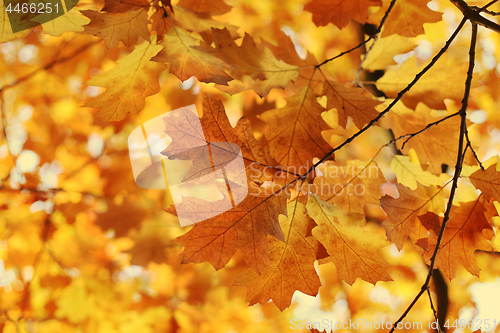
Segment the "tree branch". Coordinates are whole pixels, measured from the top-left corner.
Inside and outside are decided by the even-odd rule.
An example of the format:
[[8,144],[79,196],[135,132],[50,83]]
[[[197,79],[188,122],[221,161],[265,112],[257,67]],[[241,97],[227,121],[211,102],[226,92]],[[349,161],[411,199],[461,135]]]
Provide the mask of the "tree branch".
[[420,291],[409,306],[398,320],[394,323],[392,328],[389,333],[393,332],[397,326],[406,316],[426,290],[428,290],[430,282],[432,277],[437,256],[447,223],[449,220],[452,207],[462,168],[465,153],[464,144],[467,127],[466,126],[466,111],[472,82],[474,65],[475,63],[475,50],[477,38],[477,24],[472,21],[472,34],[469,55],[469,66],[466,79],[464,96],[462,102],[462,106],[459,112],[461,118],[459,142],[457,158],[452,186],[450,193],[449,199],[440,232],[438,236],[436,246],[430,261],[429,270],[425,281]]

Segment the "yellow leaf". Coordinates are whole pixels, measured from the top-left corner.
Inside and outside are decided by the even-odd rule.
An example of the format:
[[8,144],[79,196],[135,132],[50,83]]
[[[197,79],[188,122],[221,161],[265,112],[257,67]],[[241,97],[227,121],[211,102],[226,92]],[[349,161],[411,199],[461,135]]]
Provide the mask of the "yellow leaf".
[[[60,36],[66,32],[80,32],[84,31],[83,25],[87,25],[91,20],[84,16],[78,11],[78,10],[74,9],[63,15],[58,16],[54,19],[47,22],[45,17],[41,18],[36,17],[32,21],[43,23],[42,25],[44,32],[53,36]],[[41,21],[37,21],[38,18]]]
[[395,155],[391,163],[391,170],[396,176],[399,183],[406,186],[412,190],[417,190],[417,182],[425,186],[433,185],[437,185],[442,186],[446,180],[450,179],[450,176],[443,174],[437,176],[433,174],[428,171],[424,171],[420,165],[411,162],[409,156]]
[[90,79],[86,84],[107,88],[106,92],[102,94],[93,100],[85,104],[85,106],[94,107],[102,107],[97,115],[101,118],[107,121],[115,121],[123,119],[127,113],[136,113],[140,111],[144,108],[146,97],[156,94],[160,89],[158,81],[158,75],[169,66],[149,60],[162,49],[162,46],[156,44],[156,35],[151,42],[146,41],[136,47],[133,52],[118,61],[118,65],[110,70],[100,74]]

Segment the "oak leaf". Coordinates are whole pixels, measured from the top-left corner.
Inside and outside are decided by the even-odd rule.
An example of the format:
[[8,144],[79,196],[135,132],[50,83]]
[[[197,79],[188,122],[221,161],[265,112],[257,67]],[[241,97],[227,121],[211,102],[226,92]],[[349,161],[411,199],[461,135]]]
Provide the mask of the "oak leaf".
[[286,169],[292,167],[297,174],[299,170],[307,169],[312,166],[312,159],[315,157],[323,157],[331,150],[331,146],[322,138],[321,132],[330,129],[326,122],[322,119],[321,114],[326,110],[317,102],[315,93],[306,86],[296,95],[287,99],[287,105],[281,108],[264,112],[260,118],[266,122],[269,126],[265,134],[270,144],[271,155]]
[[495,164],[489,167],[485,170],[480,169],[469,176],[470,182],[478,189],[488,198],[494,198],[498,202],[500,202],[500,172],[497,171],[497,165]]
[[139,9],[116,13],[101,13],[96,11],[88,10],[81,11],[81,13],[91,19],[90,23],[84,27],[85,32],[104,39],[106,46],[110,49],[118,47],[120,40],[127,47],[133,46],[137,44],[140,38],[146,41],[150,40],[148,27],[147,12],[144,7]]
[[397,35],[392,35],[388,37],[379,38],[373,46],[363,62],[363,68],[370,71],[381,70],[385,70],[387,66],[397,64],[394,60],[394,56],[409,52],[415,48],[416,44],[408,39]]
[[[494,236],[493,229],[488,222],[485,215],[486,210],[480,198],[475,201],[460,203],[459,207],[453,206],[442,240],[441,245],[436,258],[435,267],[440,268],[443,272],[450,280],[455,277],[458,265],[462,266],[473,275],[479,276],[480,269],[477,264],[474,258],[474,251],[479,250],[492,251],[491,241]],[[429,246],[428,251],[424,253],[424,259],[429,263],[437,243],[437,238],[441,229],[443,218],[431,212],[418,216],[423,226],[432,231],[427,242]]]
[[229,75],[236,79],[229,83],[228,87],[217,85],[218,89],[232,95],[250,89],[254,90],[258,95],[262,97],[267,95],[271,89],[276,87],[285,88],[288,83],[294,81],[298,74],[298,66],[288,64],[274,56],[270,49],[261,43],[258,44],[246,33],[240,47],[236,44],[228,29],[224,28],[223,30],[213,29],[211,38],[216,46],[213,48],[208,44],[201,47],[199,49],[216,57],[222,60],[227,65],[223,68]]
[[[424,33],[423,24],[426,23],[433,23],[441,21],[442,14],[429,9],[427,4],[430,0],[402,0],[396,2],[384,25],[382,36],[389,36],[393,34],[397,34],[401,36],[410,37],[414,37]],[[381,8],[382,13],[386,11]]]
[[234,286],[247,286],[247,300],[252,305],[258,303],[264,304],[272,299],[274,304],[282,311],[290,306],[293,294],[297,290],[312,296],[316,296],[321,283],[314,267],[314,261],[316,260],[320,245],[316,239],[311,235],[311,231],[316,225],[312,219],[307,215],[304,204],[298,201],[293,201],[288,204],[288,218],[280,214],[280,224],[285,236],[284,241],[272,237],[268,237],[269,258],[271,263],[259,273],[253,269],[249,269],[240,274],[235,281]]
[[451,178],[445,174],[441,174],[439,177],[433,174],[428,171],[423,170],[420,164],[414,163],[410,161],[410,157],[399,155],[395,155],[391,163],[391,172],[395,174],[399,183],[407,187],[412,190],[417,190],[417,182],[425,186],[433,185],[437,185],[442,186],[446,180]]
[[363,24],[367,21],[369,15],[368,10],[370,6],[381,6],[383,1],[377,0],[352,0],[348,1],[342,0],[314,0],[305,5],[304,9],[312,13],[313,15],[313,22],[318,26],[324,26],[330,23],[332,23],[341,29],[347,25],[351,19]]
[[[414,149],[422,166],[428,166],[426,170],[435,174],[441,174],[442,169],[441,164],[453,166],[455,165],[458,148],[457,142],[460,128],[460,121],[459,117],[453,117],[427,129],[425,132],[410,138],[402,148],[403,140],[399,141],[398,146],[405,155],[412,149]],[[434,116],[431,109],[420,103],[414,112],[402,107],[394,108],[390,114],[382,120],[383,127],[391,129],[396,137],[405,135],[417,132],[423,129],[430,123],[437,121],[439,118]],[[469,165],[473,165],[477,163],[472,153],[468,151],[465,156],[465,163]]]
[[[403,104],[414,110],[419,102],[425,103],[428,107],[439,110],[446,110],[445,98],[460,102],[463,97],[464,91],[464,84],[466,76],[468,64],[465,62],[452,65],[448,64],[447,55],[441,57],[431,69],[422,76],[409,92],[402,97]],[[383,77],[378,80],[376,84],[377,88],[385,93],[387,97],[394,97],[409,84],[422,69],[421,67],[417,66],[416,59],[412,56],[403,63],[400,67],[395,70],[386,71]],[[474,82],[473,86],[477,85]]]
[[324,201],[315,196],[311,196],[307,205],[307,210],[310,217],[319,225],[311,231],[314,237],[324,245],[330,256],[319,260],[320,265],[329,262],[333,262],[337,268],[339,277],[351,285],[359,278],[374,284],[378,281],[390,281],[392,280],[386,270],[390,265],[376,252],[380,249],[390,244],[383,236],[375,234],[367,229],[363,214],[351,213],[347,213]]
[[314,189],[321,199],[335,205],[338,209],[349,212],[362,214],[366,203],[378,205],[382,194],[381,186],[386,182],[385,178],[375,162],[369,163],[358,161],[352,161],[345,166],[337,162],[329,161],[318,166],[316,170],[317,175],[314,181]]
[[[255,193],[251,193],[236,206],[227,211],[222,210],[219,201],[207,201],[193,197],[183,197],[182,202],[174,207],[176,211],[182,210],[183,216],[196,218],[203,221],[195,224],[189,232],[177,238],[177,241],[185,247],[182,255],[184,263],[192,262],[197,263],[209,261],[216,270],[223,268],[233,256],[237,250],[241,251],[248,266],[261,273],[270,263],[267,241],[267,236],[272,234],[280,243],[285,239],[279,224],[279,214],[286,215],[286,201],[285,190],[275,195],[259,196]],[[220,210],[222,214],[208,219],[204,217],[207,213],[211,214]],[[171,207],[168,212],[175,213]]]
[[383,209],[387,215],[387,219],[381,224],[386,230],[389,240],[395,243],[398,249],[402,249],[405,241],[409,238],[415,243],[421,239],[427,238],[427,231],[422,225],[417,217],[428,212],[441,213],[444,209],[444,200],[442,190],[434,186],[428,187],[424,187],[421,185],[417,185],[417,189],[413,191],[402,185],[396,184],[399,194],[399,198],[394,198],[388,195],[381,198],[380,202]]
[[178,6],[183,7],[197,13],[202,13],[207,14],[212,16],[221,15],[226,13],[230,11],[232,7],[223,0],[181,0],[178,4]]
[[153,37],[151,43],[147,41],[140,44],[129,54],[118,61],[115,67],[90,79],[86,84],[108,88],[105,92],[96,98],[86,103],[85,106],[90,107],[99,107],[101,108],[96,115],[107,121],[117,121],[122,119],[129,113],[135,113],[141,111],[144,107],[146,97],[156,94],[160,89],[158,81],[158,75],[169,66],[149,60],[162,49],[162,46],[156,44],[156,37]]
[[[211,150],[215,149],[219,156],[219,160],[215,167],[220,168],[239,155],[238,149],[230,148],[227,144],[235,144],[241,149],[241,153],[245,167],[245,172],[249,182],[253,181],[258,183],[261,176],[264,176],[266,169],[273,169],[278,163],[270,156],[268,144],[264,137],[258,140],[254,137],[249,120],[245,118],[241,118],[234,129],[228,119],[223,105],[221,101],[205,96],[202,106],[203,114],[202,119],[195,119],[196,115],[189,111],[181,114],[183,119],[164,117],[166,132],[172,139],[172,143],[161,153],[171,159],[192,160],[193,164],[186,174],[185,179],[200,177],[212,172],[212,162],[208,152],[207,145],[211,145]],[[242,177],[237,169],[237,178]]]
[[150,3],[146,0],[104,0],[104,6],[101,11],[109,13],[123,13],[129,11],[137,10],[142,8],[146,8],[150,6]]
[[370,97],[360,88],[347,87],[342,83],[331,81],[325,81],[324,89],[323,93],[327,96],[327,109],[335,108],[337,109],[339,125],[346,129],[348,117],[352,118],[355,125],[360,129],[365,125],[378,116],[379,112],[375,110],[375,106],[382,103]]
[[188,80],[191,76],[195,76],[199,81],[207,83],[214,83],[227,86],[227,83],[232,80],[232,77],[222,70],[225,65],[222,61],[209,53],[203,52],[197,49],[202,41],[196,34],[191,33],[179,27],[172,27],[164,36],[160,44],[164,48],[151,60],[161,62],[166,62],[170,64],[169,71],[183,81]]

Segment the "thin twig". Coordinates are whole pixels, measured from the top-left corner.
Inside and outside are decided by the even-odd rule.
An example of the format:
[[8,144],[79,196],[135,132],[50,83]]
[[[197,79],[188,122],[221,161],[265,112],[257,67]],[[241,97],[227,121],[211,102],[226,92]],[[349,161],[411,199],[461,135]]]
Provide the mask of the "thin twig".
[[448,203],[444,216],[441,228],[433,254],[430,261],[429,270],[425,281],[420,291],[399,319],[394,323],[392,328],[389,333],[393,332],[397,326],[406,316],[429,286],[432,277],[436,259],[443,238],[447,223],[449,220],[451,211],[463,164],[466,146],[464,150],[464,144],[467,125],[466,122],[466,113],[473,75],[473,70],[475,62],[475,50],[477,38],[477,24],[472,21],[472,34],[469,55],[469,65],[465,87],[464,97],[462,101],[462,106],[459,112],[461,118],[459,142],[457,158],[453,180]]
[[373,42],[370,47],[366,52],[359,66],[356,77],[355,82],[357,86],[361,87],[359,78],[360,78],[361,73],[363,70],[363,65],[368,56],[374,47],[379,38],[379,34],[375,34],[373,38]]
[[430,304],[431,309],[432,309],[435,320],[437,324],[437,327],[438,333],[442,333],[441,327],[438,319],[437,312],[434,306],[429,286],[427,288],[427,292]]
[[364,45],[371,40],[380,33],[381,30],[387,18],[394,6],[396,2],[396,0],[392,0],[381,21],[377,29],[376,29],[375,33],[366,40],[360,43],[356,46],[346,51],[342,52],[334,57],[326,60],[319,64],[314,67],[318,69],[320,68],[320,67],[329,62],[353,51]]
[[[380,120],[385,114],[389,112],[396,103],[403,97],[405,93],[409,91],[416,83],[429,69],[433,67],[440,57],[444,54],[458,34],[464,25],[467,19],[464,17],[458,26],[442,48],[433,58],[429,64],[417,74],[413,80],[407,85],[407,87],[400,91],[397,96],[390,104],[386,109],[381,112],[378,116],[373,119],[364,127],[353,135],[347,139],[341,144],[334,148],[319,161],[310,168],[304,176],[305,177],[311,172],[320,164],[334,154],[334,153],[350,143]],[[319,71],[325,76],[321,70],[319,67]]]
[[406,144],[410,139],[419,134],[425,131],[431,127],[440,123],[448,119],[456,116],[459,115],[459,112],[456,112],[456,113],[449,115],[439,120],[429,124],[421,130],[411,134],[407,134],[402,136],[397,139],[399,139],[403,137],[408,137],[403,143],[403,144],[401,148],[402,150]]
[[466,132],[465,134],[467,142],[467,146],[470,147],[471,150],[473,154],[481,169],[484,171],[485,169],[477,155],[475,150],[473,149],[469,136],[468,130],[466,128]]

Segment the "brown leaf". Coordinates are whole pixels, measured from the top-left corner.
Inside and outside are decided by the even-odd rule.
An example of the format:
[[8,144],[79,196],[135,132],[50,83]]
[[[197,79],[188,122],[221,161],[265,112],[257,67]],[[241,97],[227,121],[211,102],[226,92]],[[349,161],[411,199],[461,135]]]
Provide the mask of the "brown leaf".
[[104,39],[106,46],[110,49],[118,47],[120,40],[124,43],[125,46],[130,47],[138,43],[139,39],[140,38],[149,42],[149,31],[147,25],[147,11],[144,7],[139,9],[115,13],[102,13],[88,9],[80,12],[92,20],[88,25],[84,26],[85,32]]
[[[424,132],[410,139],[402,149],[403,140],[399,140],[397,144],[404,154],[408,153],[410,149],[414,149],[422,166],[428,165],[427,170],[435,174],[441,174],[442,169],[440,165],[445,164],[451,166],[455,166],[458,147],[457,143],[460,129],[460,117],[455,117],[446,120],[436,125],[431,127]],[[414,112],[410,110],[400,107],[392,110],[382,121],[383,127],[391,129],[396,137],[417,132],[425,128],[427,124],[436,121],[443,117],[433,116],[431,109],[420,103],[417,107]],[[465,163],[469,165],[478,164],[469,149],[466,154]]]
[[[122,13],[148,7],[151,6],[147,0],[105,0],[103,9],[100,11],[111,13],[111,12],[116,13]],[[147,13],[147,8],[146,11]]]
[[281,194],[268,196],[257,196],[250,194],[235,207],[227,211],[221,211],[222,214],[209,219],[205,219],[206,214],[222,210],[219,201],[211,202],[192,197],[184,197],[182,202],[176,205],[176,211],[181,210],[184,216],[204,221],[198,223],[187,233],[177,238],[178,242],[182,244],[185,248],[182,254],[184,263],[192,262],[197,263],[208,261],[218,270],[224,267],[229,261],[237,250],[241,251],[248,266],[252,267],[256,272],[261,272],[270,264],[267,246],[267,235],[271,235],[282,242],[284,238],[278,219],[279,214],[286,214],[286,201],[285,192],[282,190]]
[[160,44],[164,48],[151,60],[161,62],[166,62],[170,64],[170,73],[174,74],[182,81],[188,80],[191,76],[195,76],[199,81],[207,83],[214,83],[227,86],[227,83],[233,79],[222,69],[226,66],[222,61],[211,54],[197,49],[202,41],[200,37],[195,33],[191,33],[179,27],[172,27],[164,36]]
[[290,306],[293,294],[297,290],[312,296],[317,295],[320,284],[319,278],[315,270],[314,265],[320,244],[311,235],[311,231],[316,225],[312,219],[306,214],[305,207],[301,202],[293,201],[288,204],[288,218],[280,215],[280,224],[285,236],[284,241],[272,237],[268,237],[269,256],[270,262],[268,266],[259,273],[252,269],[248,269],[237,277],[234,286],[247,286],[247,300],[252,305],[258,303],[264,304],[272,299],[275,305],[282,311]]
[[[479,250],[492,251],[491,241],[494,236],[494,231],[486,219],[485,214],[485,208],[479,198],[475,201],[460,203],[459,207],[454,206],[451,211],[449,219],[443,236],[441,245],[436,258],[435,267],[441,268],[443,272],[450,280],[455,277],[458,265],[462,266],[473,275],[479,276],[480,269],[477,264],[474,257],[474,251]],[[440,232],[443,218],[431,212],[418,216],[423,226],[432,231],[428,241],[429,247],[428,251],[424,253],[424,259],[429,263],[437,243],[437,238]]]
[[384,261],[381,256],[377,254],[378,250],[390,244],[383,236],[375,234],[367,229],[363,214],[349,213],[345,212],[331,205],[315,196],[311,196],[307,205],[307,209],[311,218],[319,225],[312,230],[313,236],[324,245],[330,256],[319,261],[320,265],[329,262],[333,262],[337,268],[339,277],[351,285],[359,278],[374,284],[378,281],[390,281],[392,280],[386,270],[390,265]]
[[488,198],[494,198],[498,202],[500,202],[500,172],[497,171],[497,165],[495,164],[489,167],[484,171],[480,169],[475,172],[469,176],[471,183],[478,189]]
[[382,1],[378,0],[352,0],[348,1],[342,0],[314,0],[305,5],[304,9],[312,13],[313,15],[313,22],[318,26],[324,26],[330,23],[332,23],[341,29],[348,25],[349,21],[352,19],[362,24],[366,23],[368,16],[368,10],[370,6],[382,6]]
[[[427,4],[430,0],[397,0],[394,6],[384,25],[382,33],[383,36],[389,36],[393,34],[397,34],[401,36],[410,37],[414,37],[424,33],[423,23],[433,23],[441,21],[442,14],[434,11],[430,10]],[[385,5],[381,10],[381,16],[386,10]]]
[[281,108],[267,111],[259,117],[269,125],[269,129],[264,133],[269,141],[272,156],[286,169],[294,168],[293,172],[298,173],[302,170],[307,171],[307,168],[312,166],[312,158],[317,157],[322,158],[331,150],[331,146],[321,137],[321,131],[331,129],[322,118],[321,115],[325,110],[316,100],[316,96],[314,92],[306,87],[301,90],[299,94],[287,99],[287,105]]
[[178,6],[183,7],[197,13],[202,13],[207,14],[212,16],[221,15],[226,13],[230,11],[232,7],[223,0],[181,0],[178,4]]
[[281,60],[278,60],[268,48],[262,43],[257,43],[246,33],[240,47],[236,44],[228,29],[224,28],[223,30],[213,29],[211,38],[215,44],[215,49],[207,44],[199,48],[199,50],[210,54],[222,60],[225,64],[224,71],[237,80],[230,81],[228,87],[222,86],[217,86],[218,89],[232,95],[252,88],[258,95],[262,97],[267,95],[271,89],[276,87],[285,88],[289,82],[293,82],[298,77],[298,66],[288,64]]
[[337,109],[339,125],[346,129],[348,117],[352,118],[355,125],[360,129],[365,125],[378,116],[379,112],[375,110],[374,106],[382,103],[370,97],[363,89],[347,87],[342,83],[331,81],[325,81],[324,89],[323,93],[327,96],[327,109],[335,108]]
[[394,198],[387,195],[380,199],[382,207],[389,217],[381,224],[386,230],[388,238],[395,243],[398,249],[401,250],[407,238],[409,238],[415,243],[420,239],[427,238],[427,232],[417,217],[427,212],[441,213],[444,209],[443,191],[433,186],[426,188],[419,184],[416,191],[410,190],[403,185],[397,184],[397,188],[399,193],[399,198]]

